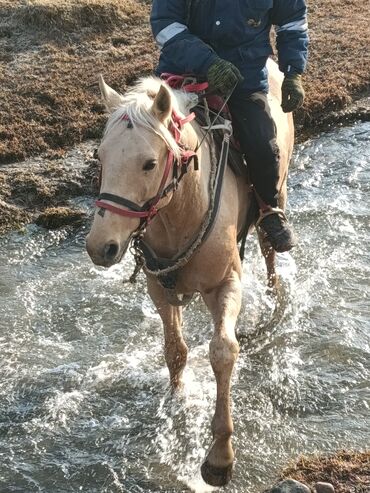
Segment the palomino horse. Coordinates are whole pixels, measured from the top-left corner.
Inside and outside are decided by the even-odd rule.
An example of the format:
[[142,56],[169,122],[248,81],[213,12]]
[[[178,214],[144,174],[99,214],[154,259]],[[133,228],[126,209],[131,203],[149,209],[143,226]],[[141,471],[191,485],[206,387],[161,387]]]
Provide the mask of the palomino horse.
[[[145,230],[144,241],[158,257],[172,259],[197,235],[209,208],[209,181],[212,170],[210,142],[207,138],[197,150],[197,145],[205,132],[189,116],[189,106],[194,105],[194,97],[183,92],[169,89],[159,78],[143,78],[127,95],[120,95],[100,80],[100,86],[103,98],[110,115],[98,153],[102,166],[100,199],[87,240],[87,250],[94,264],[108,267],[120,261],[144,219],[150,221]],[[195,292],[200,293],[212,315],[215,329],[210,344],[209,354],[217,385],[216,409],[212,422],[213,442],[201,470],[204,481],[215,486],[222,486],[230,480],[234,456],[231,440],[233,425],[230,408],[230,379],[240,349],[234,331],[241,304],[241,265],[237,245],[237,237],[252,201],[247,184],[227,168],[225,172],[219,209],[212,229],[205,239],[177,273],[175,289],[177,295],[191,296]],[[187,346],[182,335],[182,307],[170,302],[167,291],[154,272],[146,270],[148,291],[163,321],[166,357],[172,389],[180,389],[183,370],[187,359]],[[280,107],[280,87],[282,77],[273,61],[269,61],[271,110],[276,123],[280,156],[280,207],[285,207],[287,171],[293,145],[293,128],[292,117],[283,113]],[[195,148],[198,157],[199,167],[190,165],[177,186],[168,186],[173,178],[167,170],[190,157]],[[274,281],[274,254],[263,239],[261,244],[266,260],[270,282]]]

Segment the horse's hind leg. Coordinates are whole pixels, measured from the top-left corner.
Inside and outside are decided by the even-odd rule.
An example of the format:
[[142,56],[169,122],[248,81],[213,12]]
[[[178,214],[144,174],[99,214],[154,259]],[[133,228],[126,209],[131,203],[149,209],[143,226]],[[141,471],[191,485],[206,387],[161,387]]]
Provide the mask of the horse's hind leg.
[[210,360],[216,378],[217,388],[216,410],[212,422],[213,443],[201,470],[203,479],[209,484],[216,486],[224,486],[231,478],[234,455],[231,442],[231,436],[233,429],[230,406],[230,392],[232,371],[239,352],[239,346],[235,336],[235,326],[241,304],[241,285],[239,275],[234,271],[222,284],[210,292],[202,294],[204,299],[212,314],[215,326],[215,331],[210,344]]
[[[278,277],[276,273],[275,263],[276,259],[276,252],[272,247],[270,243],[266,238],[266,236],[261,229],[257,228],[258,238],[262,254],[264,257],[267,270],[268,288],[276,290],[278,286]],[[287,201],[287,173],[286,173],[283,180],[282,184],[280,188],[278,199],[278,207],[283,210],[285,210]]]
[[165,357],[169,372],[171,385],[173,389],[178,389],[182,384],[182,373],[186,363],[188,350],[182,335],[182,308],[173,306],[168,303],[163,287],[158,282],[155,278],[149,277],[147,279],[148,291],[152,299],[163,322],[165,343]]
[[276,253],[269,242],[263,234],[263,233],[259,231],[258,236],[261,252],[264,257],[267,271],[268,287],[272,289],[276,288],[277,284],[277,276],[275,267]]

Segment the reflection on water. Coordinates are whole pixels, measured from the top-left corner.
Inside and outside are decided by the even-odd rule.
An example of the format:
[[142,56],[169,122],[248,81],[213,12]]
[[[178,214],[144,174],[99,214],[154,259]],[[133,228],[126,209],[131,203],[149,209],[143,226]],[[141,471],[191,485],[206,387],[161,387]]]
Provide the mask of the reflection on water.
[[[213,331],[209,317],[200,301],[194,302],[185,313],[185,333],[190,349],[184,395],[171,400],[162,348],[161,324],[145,292],[143,278],[136,287],[121,283],[133,267],[131,258],[106,271],[93,266],[84,251],[84,230],[76,236],[67,230],[48,232],[31,225],[24,234],[15,233],[0,240],[0,348],[0,492],[156,492],[209,491],[200,480],[198,468],[210,442],[210,420],[214,409],[215,385],[208,360],[208,342]],[[329,133],[298,147],[290,179],[290,216],[301,241],[292,256],[280,255],[278,262],[285,292],[277,314],[266,291],[264,267],[255,239],[250,239],[244,267],[244,303],[238,326],[243,342],[239,361],[233,380],[233,406],[237,460],[233,481],[224,491],[257,493],[267,486],[283,463],[302,452],[327,452],[343,447],[362,449],[370,444],[370,335],[369,275],[370,271],[369,229],[370,207],[370,123],[364,123]]]

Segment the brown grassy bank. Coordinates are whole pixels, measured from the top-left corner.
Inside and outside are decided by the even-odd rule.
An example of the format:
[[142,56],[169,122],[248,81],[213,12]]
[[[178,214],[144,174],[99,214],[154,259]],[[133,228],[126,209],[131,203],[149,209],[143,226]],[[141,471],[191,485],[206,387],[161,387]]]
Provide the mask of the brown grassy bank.
[[[13,206],[23,207],[22,211],[16,214],[22,224],[37,211],[47,207],[65,204],[69,196],[65,193],[70,176],[53,177],[53,190],[46,198],[43,189],[50,177],[50,160],[62,156],[67,149],[84,140],[100,136],[105,119],[97,85],[97,74],[104,73],[108,83],[123,93],[137,77],[152,72],[158,56],[157,50],[153,42],[148,20],[150,0],[0,0],[0,164],[18,162],[30,156],[44,155],[44,167],[37,165],[34,173],[31,168],[16,173],[26,173],[17,181],[25,181],[32,189],[35,181],[39,183],[34,201],[19,201],[22,190],[12,173],[13,167],[0,167],[0,183],[6,183],[0,190],[0,200],[9,205],[0,207],[0,232],[15,226],[7,215]],[[343,109],[369,90],[370,72],[370,57],[369,53],[370,31],[368,24],[370,5],[362,0],[309,0],[311,48],[309,68],[305,80],[307,95],[305,106],[296,116],[301,136],[324,124],[356,117],[369,118],[369,106],[357,105],[336,114],[332,111]],[[87,189],[80,176],[79,189]]]
[[[152,70],[158,55],[148,25],[149,0],[0,0],[0,163],[18,161],[28,156],[47,152],[53,155],[63,152],[64,148],[88,138],[100,135],[104,119],[96,84],[97,74],[101,72],[115,88],[124,91],[135,78]],[[362,0],[309,0],[311,48],[309,68],[306,76],[307,100],[304,108],[297,116],[297,120],[307,128],[318,125],[330,111],[341,108],[369,89],[370,73],[370,59],[369,52],[370,32],[368,24],[370,5]]]
[[304,456],[298,459],[298,461],[290,465],[284,470],[280,479],[292,478],[305,484],[310,487],[312,491],[316,482],[329,482],[335,487],[335,493],[369,493],[370,489],[370,451],[364,452],[356,452],[340,451],[338,453],[326,456],[320,455],[308,457]]
[[17,161],[29,156],[46,152],[55,156],[65,148],[83,140],[99,135],[103,124],[103,109],[99,102],[96,82],[98,73],[103,73],[124,91],[138,74],[151,71],[154,50],[148,28],[143,30],[148,8],[141,2],[134,0],[81,0],[37,0],[32,2],[0,0],[0,59],[1,63],[0,82],[0,163]]

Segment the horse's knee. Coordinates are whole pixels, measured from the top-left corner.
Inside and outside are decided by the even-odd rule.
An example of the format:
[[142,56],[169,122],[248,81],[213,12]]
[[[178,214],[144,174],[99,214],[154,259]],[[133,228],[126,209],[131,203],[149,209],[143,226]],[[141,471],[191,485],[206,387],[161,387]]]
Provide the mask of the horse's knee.
[[215,372],[219,370],[223,371],[227,369],[231,370],[235,363],[237,359],[239,352],[239,345],[236,339],[229,336],[225,334],[217,334],[213,336],[210,345],[210,360],[213,368]]
[[188,349],[184,341],[177,341],[177,344],[165,344],[165,357],[166,361],[169,371],[172,384],[180,383],[179,382],[181,378],[181,374],[185,366],[187,361],[187,357]]
[[186,364],[188,349],[184,341],[177,341],[177,344],[165,344],[165,358],[167,363],[179,367],[183,366]]
[[235,360],[239,353],[239,346],[236,338],[230,336],[225,334],[217,334],[213,336],[210,344],[210,348],[214,357],[221,360]]

